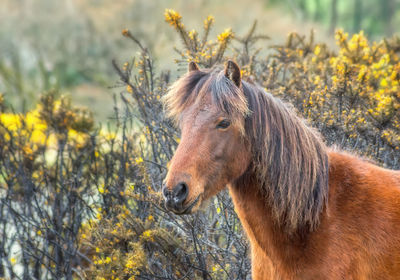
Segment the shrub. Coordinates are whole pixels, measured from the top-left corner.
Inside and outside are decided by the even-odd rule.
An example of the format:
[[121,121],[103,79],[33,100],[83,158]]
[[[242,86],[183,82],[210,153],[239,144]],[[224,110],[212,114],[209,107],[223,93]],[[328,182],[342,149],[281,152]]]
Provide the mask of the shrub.
[[[56,93],[51,92],[44,95],[35,109],[25,114],[15,114],[0,97],[0,241],[0,277],[31,279],[85,278],[94,279],[250,279],[249,247],[227,193],[223,192],[211,201],[207,209],[190,216],[175,216],[164,209],[159,190],[166,172],[166,167],[179,140],[179,133],[164,116],[160,98],[167,90],[170,83],[170,72],[156,72],[150,53],[127,29],[122,34],[136,45],[140,52],[136,58],[122,64],[112,63],[121,80],[116,84],[122,91],[116,101],[121,101],[122,106],[115,105],[115,114],[107,129],[96,127],[89,110],[74,107],[65,97],[56,98]],[[176,29],[183,42],[183,49],[176,49],[180,57],[176,63],[186,65],[188,60],[194,60],[204,67],[212,67],[223,62],[227,53],[241,64],[243,78],[256,80],[274,94],[292,104],[307,120],[320,129],[329,143],[367,155],[387,166],[399,168],[399,112],[400,96],[398,92],[399,66],[398,56],[399,40],[394,38],[377,43],[368,41],[362,33],[349,38],[342,30],[336,33],[339,49],[336,54],[324,44],[314,42],[312,35],[308,38],[292,33],[284,45],[268,47],[268,57],[262,58],[257,47],[268,37],[256,34],[256,23],[244,37],[238,37],[228,29],[212,40],[208,38],[214,18],[208,17],[205,21],[203,35],[187,30],[178,12],[166,10],[166,21]]]
[[323,133],[329,144],[335,144],[342,148],[355,150],[364,155],[372,157],[386,166],[396,168],[400,168],[400,108],[399,73],[400,67],[399,54],[400,40],[396,38],[370,43],[362,32],[354,35],[349,39],[348,34],[338,29],[335,36],[339,49],[338,55],[331,51],[322,43],[314,43],[312,34],[309,40],[296,34],[290,34],[285,45],[272,47],[276,51],[262,62],[261,70],[255,74],[257,78],[268,90],[293,104],[301,114]]

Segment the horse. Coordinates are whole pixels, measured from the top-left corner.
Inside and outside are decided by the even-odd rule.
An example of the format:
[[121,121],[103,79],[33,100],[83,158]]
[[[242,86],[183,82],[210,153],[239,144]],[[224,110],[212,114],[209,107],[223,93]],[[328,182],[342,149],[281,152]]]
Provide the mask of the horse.
[[192,213],[201,208],[205,201],[227,187],[250,244],[251,252],[252,278],[256,280],[273,279],[400,279],[400,172],[379,167],[370,161],[325,145],[321,135],[312,128],[287,105],[253,82],[242,79],[239,66],[234,61],[228,61],[224,68],[200,69],[193,61],[189,65],[189,71],[171,85],[163,100],[167,114],[181,130],[181,140],[171,160],[162,188],[166,208],[179,215]]

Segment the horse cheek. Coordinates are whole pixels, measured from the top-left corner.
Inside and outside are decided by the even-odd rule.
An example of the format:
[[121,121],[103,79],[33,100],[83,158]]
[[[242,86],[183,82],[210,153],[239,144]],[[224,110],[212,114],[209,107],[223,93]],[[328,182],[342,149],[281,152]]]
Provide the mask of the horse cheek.
[[235,180],[245,173],[245,172],[250,164],[251,158],[251,154],[249,150],[249,145],[246,145],[246,144],[243,140],[239,139],[240,140],[236,141],[235,145],[232,145],[231,151],[231,155],[228,160],[228,166],[230,179],[229,181]]

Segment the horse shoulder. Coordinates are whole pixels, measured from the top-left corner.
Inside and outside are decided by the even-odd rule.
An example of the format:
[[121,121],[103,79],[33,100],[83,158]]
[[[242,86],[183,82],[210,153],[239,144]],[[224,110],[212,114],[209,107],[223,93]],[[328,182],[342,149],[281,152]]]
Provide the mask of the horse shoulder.
[[391,279],[392,275],[400,276],[400,172],[384,169],[349,154],[329,153],[330,163],[330,190],[325,222],[321,225],[322,231],[327,233],[329,242],[328,251],[331,250],[329,256],[339,261],[350,277],[352,275],[364,275],[368,278],[380,275],[387,275],[387,279]]

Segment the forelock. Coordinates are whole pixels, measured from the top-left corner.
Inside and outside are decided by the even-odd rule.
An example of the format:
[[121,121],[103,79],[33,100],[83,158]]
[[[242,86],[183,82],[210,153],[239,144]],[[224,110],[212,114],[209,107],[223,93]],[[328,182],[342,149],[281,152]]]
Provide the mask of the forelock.
[[224,75],[224,71],[219,68],[214,68],[204,71],[192,71],[187,73],[171,85],[167,94],[162,99],[168,116],[178,123],[180,116],[184,110],[194,104],[199,104],[206,97],[210,97],[211,102],[234,121],[239,119],[243,119],[248,113],[248,108],[247,101],[243,93],[241,88],[239,88],[230,80]]

